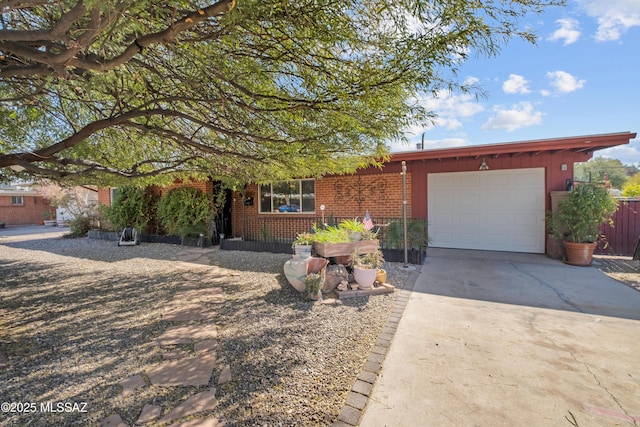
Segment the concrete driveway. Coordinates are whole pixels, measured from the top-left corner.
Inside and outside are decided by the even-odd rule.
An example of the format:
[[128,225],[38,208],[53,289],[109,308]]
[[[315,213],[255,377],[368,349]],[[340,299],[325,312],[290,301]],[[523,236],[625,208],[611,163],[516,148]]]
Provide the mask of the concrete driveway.
[[593,267],[573,267],[540,255],[436,249],[429,249],[429,255],[416,283],[361,420],[360,426],[599,426],[640,425],[640,292],[611,279]]

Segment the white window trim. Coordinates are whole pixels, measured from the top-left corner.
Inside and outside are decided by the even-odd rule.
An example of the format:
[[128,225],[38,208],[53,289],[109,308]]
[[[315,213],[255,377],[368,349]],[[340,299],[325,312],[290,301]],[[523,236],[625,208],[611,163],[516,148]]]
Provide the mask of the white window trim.
[[[284,212],[280,212],[274,211],[273,200],[273,196],[270,197],[271,207],[270,212],[262,212],[262,198],[261,189],[262,185],[258,185],[258,214],[263,215],[311,215],[315,214],[315,201],[314,204],[314,211]],[[286,182],[292,181],[296,181],[299,183],[301,203],[301,209],[302,207],[302,201],[303,197],[302,192],[302,181],[313,181],[314,185],[314,195],[316,190],[316,180],[307,178],[305,179],[295,179],[287,180]],[[269,183],[270,188],[270,192],[273,193],[273,183]]]
[[114,201],[117,189],[119,189],[116,187],[110,187],[110,201],[109,205],[112,206],[113,206]]
[[[11,205],[14,206],[24,206],[24,197],[21,195],[13,195],[15,196],[11,196]],[[14,198],[19,198],[20,202],[18,203],[14,203]]]

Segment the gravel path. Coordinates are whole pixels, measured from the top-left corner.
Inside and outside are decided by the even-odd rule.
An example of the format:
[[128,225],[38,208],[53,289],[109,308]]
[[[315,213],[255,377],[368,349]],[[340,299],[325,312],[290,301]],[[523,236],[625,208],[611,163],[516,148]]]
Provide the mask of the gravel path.
[[[297,425],[328,425],[335,421],[354,382],[393,307],[395,295],[353,298],[336,305],[306,302],[287,282],[281,270],[289,255],[193,249],[159,243],[117,248],[114,242],[85,239],[61,239],[60,234],[13,236],[0,235],[0,367],[4,353],[8,366],[0,371],[0,401],[37,405],[34,413],[0,412],[0,426],[48,426],[97,425],[111,414],[118,414],[127,425],[133,425],[146,404],[161,405],[164,414],[190,397],[215,387],[218,403],[215,409],[199,413],[196,417],[215,416],[230,426]],[[162,361],[164,350],[153,341],[175,323],[163,319],[163,313],[177,291],[187,285],[221,288],[227,300],[215,307],[217,332],[216,368],[207,386],[160,387],[149,384],[125,396],[119,383],[134,375],[142,375]],[[399,264],[387,262],[388,281],[401,288],[406,285],[410,274]],[[40,411],[46,402],[79,404],[68,412]],[[230,365],[232,380],[217,386],[218,375],[224,365]],[[191,257],[209,265],[180,261]],[[183,345],[177,348],[192,353],[193,346]]]

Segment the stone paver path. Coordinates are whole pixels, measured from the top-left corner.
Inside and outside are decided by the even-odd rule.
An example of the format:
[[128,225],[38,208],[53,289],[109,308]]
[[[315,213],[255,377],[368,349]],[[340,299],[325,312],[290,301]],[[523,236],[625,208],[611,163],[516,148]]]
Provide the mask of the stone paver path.
[[155,385],[167,387],[185,385],[196,386],[208,385],[216,361],[215,352],[208,352],[198,356],[192,357],[187,357],[163,363],[147,371],[151,383]]
[[[123,396],[132,394],[138,389],[151,385],[165,387],[205,386],[209,384],[216,365],[217,330],[215,325],[216,307],[227,301],[224,292],[217,285],[225,282],[230,276],[229,272],[217,267],[194,267],[193,264],[209,266],[209,255],[213,249],[184,249],[174,256],[178,268],[188,270],[182,276],[188,284],[181,286],[175,294],[173,300],[168,303],[161,319],[179,323],[169,328],[151,344],[166,348],[162,362],[143,373],[136,374],[120,382]],[[225,424],[218,419],[210,417],[180,422],[180,419],[205,411],[210,411],[216,407],[215,386],[190,397],[173,409],[147,403],[143,408],[134,425],[157,423],[164,425],[176,421],[169,427],[220,427]],[[128,427],[118,414],[113,414],[102,421],[101,427]],[[217,384],[222,384],[232,380],[231,366],[227,364],[221,368]],[[176,347],[192,345],[192,350]]]

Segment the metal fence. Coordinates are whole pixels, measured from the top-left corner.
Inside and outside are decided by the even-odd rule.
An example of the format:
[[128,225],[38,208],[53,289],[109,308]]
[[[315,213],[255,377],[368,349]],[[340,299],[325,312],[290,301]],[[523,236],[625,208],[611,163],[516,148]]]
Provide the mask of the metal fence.
[[[264,217],[252,217],[244,218],[236,234],[240,234],[243,240],[279,243],[291,243],[298,233],[311,232],[315,223],[318,227],[327,226],[336,226],[343,218],[329,217],[322,218],[286,216],[278,217],[266,216]],[[372,218],[374,225],[373,230],[377,232],[381,247],[389,249],[403,249],[403,225],[402,218]],[[427,237],[427,219],[407,219],[407,230],[408,248],[417,250],[426,247]]]

